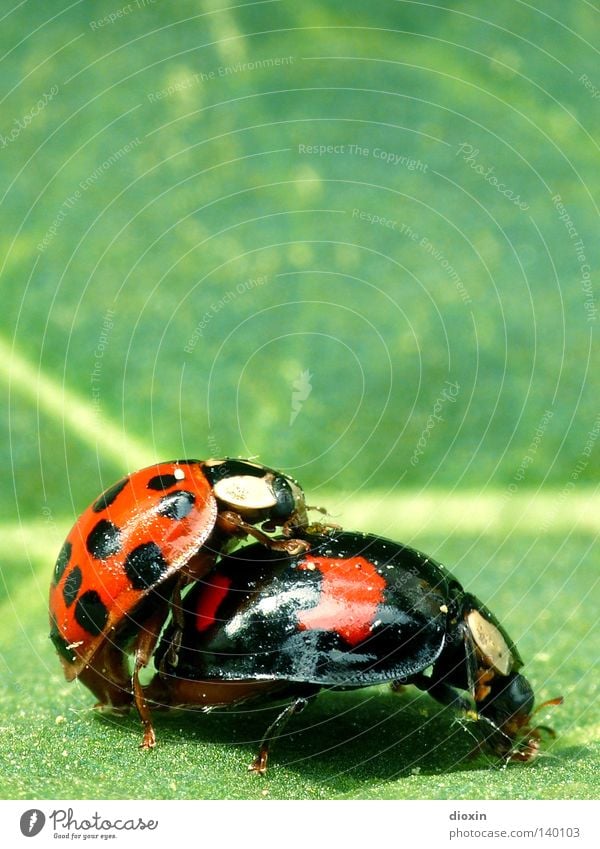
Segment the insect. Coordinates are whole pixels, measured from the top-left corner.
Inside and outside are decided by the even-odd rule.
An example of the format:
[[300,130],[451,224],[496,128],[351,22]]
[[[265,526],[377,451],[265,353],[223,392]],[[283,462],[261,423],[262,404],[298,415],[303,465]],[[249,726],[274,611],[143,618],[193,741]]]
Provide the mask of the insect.
[[[138,674],[148,663],[170,609],[176,626],[183,624],[180,615],[181,588],[206,574],[213,566],[219,553],[249,534],[265,547],[292,554],[306,549],[308,544],[291,536],[298,529],[308,525],[303,492],[295,480],[270,468],[245,460],[217,459],[213,460],[182,460],[160,463],[128,475],[101,494],[78,519],[62,547],[55,566],[50,591],[50,636],[60,656],[67,680],[78,678],[99,698],[99,707],[125,711],[134,700],[144,727],[143,748],[155,746],[155,735]],[[268,532],[281,525],[285,538],[276,540],[257,527],[260,522]],[[176,656],[177,628],[172,635],[171,655]],[[133,674],[129,669],[126,654],[134,653]]]
[[252,699],[285,700],[289,702],[267,731],[251,770],[261,774],[266,771],[270,744],[280,733],[286,721],[305,706],[307,699],[324,687],[352,689],[383,683],[416,685],[439,702],[465,712],[475,706],[477,720],[486,727],[487,746],[506,759],[530,760],[539,748],[540,729],[530,727],[535,696],[528,681],[519,671],[523,663],[515,646],[491,612],[440,564],[413,549],[367,533],[333,532],[329,535],[306,535],[311,551],[286,556],[253,544],[222,558],[213,574],[194,586],[184,600],[184,625],[175,663],[169,651],[169,630],[161,642],[155,660],[158,671],[148,687],[147,698],[155,705],[209,709],[234,705]]

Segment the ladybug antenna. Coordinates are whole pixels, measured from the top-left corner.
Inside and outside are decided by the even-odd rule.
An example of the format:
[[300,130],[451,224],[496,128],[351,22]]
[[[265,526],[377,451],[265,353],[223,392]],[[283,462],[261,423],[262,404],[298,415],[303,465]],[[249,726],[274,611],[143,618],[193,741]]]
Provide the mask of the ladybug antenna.
[[[529,717],[530,722],[534,715],[544,708],[550,706],[557,706],[563,704],[564,700],[563,696],[559,696],[545,701],[536,707]],[[547,725],[537,725],[533,726],[529,725],[525,730],[535,734],[539,732],[545,732],[554,739],[556,736],[556,731]]]
[[[531,715],[531,718],[542,709],[549,706],[556,706],[560,705],[564,703],[564,696],[559,696],[552,699],[547,700],[542,703],[535,708]],[[540,728],[545,728],[545,726],[537,726]]]
[[325,507],[314,505],[307,505],[306,508],[308,510],[316,511],[326,516],[333,517],[333,516]]

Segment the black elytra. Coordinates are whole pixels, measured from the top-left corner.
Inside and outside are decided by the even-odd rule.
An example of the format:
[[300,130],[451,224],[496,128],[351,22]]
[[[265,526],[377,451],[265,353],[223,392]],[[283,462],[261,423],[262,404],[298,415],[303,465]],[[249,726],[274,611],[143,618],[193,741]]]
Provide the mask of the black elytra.
[[[338,686],[361,687],[414,674],[433,664],[443,650],[447,634],[448,612],[461,586],[441,565],[415,550],[372,535],[343,532],[331,537],[305,536],[311,546],[310,553],[289,557],[253,544],[224,557],[212,577],[193,587],[185,600],[185,626],[176,675],[192,679],[243,680],[269,679]],[[327,605],[344,594],[349,580],[341,561],[350,562],[355,610],[349,630],[357,630],[365,636],[350,644],[346,634],[327,613]],[[212,623],[198,618],[215,586],[224,587]],[[324,611],[320,621],[313,619],[314,627],[302,627],[307,615],[319,608]],[[365,574],[352,559],[363,558],[372,569]],[[370,586],[375,578],[381,590],[374,603]],[[321,572],[319,563],[326,560],[328,573]]]

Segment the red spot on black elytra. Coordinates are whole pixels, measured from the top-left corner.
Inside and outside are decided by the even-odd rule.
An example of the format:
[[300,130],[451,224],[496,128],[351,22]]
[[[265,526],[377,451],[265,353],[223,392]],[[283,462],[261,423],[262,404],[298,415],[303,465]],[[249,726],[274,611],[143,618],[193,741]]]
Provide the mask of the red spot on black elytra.
[[160,581],[168,569],[168,564],[162,555],[160,548],[153,542],[142,544],[133,549],[125,560],[124,569],[134,589],[148,589]]
[[185,490],[181,490],[166,495],[162,497],[157,511],[160,515],[176,520],[182,519],[189,514],[192,509],[195,502],[195,497],[193,493]]
[[74,614],[75,619],[80,626],[89,633],[93,635],[97,635],[101,633],[108,619],[108,611],[96,590],[88,590],[79,599],[75,607]]
[[64,572],[67,565],[68,565],[72,552],[72,544],[68,540],[65,541],[57,558],[54,570],[54,582],[58,583]]
[[102,519],[97,523],[89,534],[86,541],[86,546],[89,553],[97,559],[104,560],[120,551],[121,547],[121,536],[119,528],[106,519]]
[[153,477],[148,481],[147,486],[148,489],[159,491],[168,489],[178,483],[178,479],[172,474],[167,474],[165,475],[157,475]]
[[130,479],[128,478],[124,478],[109,488],[96,500],[92,506],[92,510],[97,513],[101,512],[113,503],[117,497],[125,487]]
[[75,566],[66,577],[63,587],[63,597],[67,608],[71,606],[77,595],[81,587],[82,581],[82,573],[79,566]]
[[226,596],[232,583],[231,579],[226,576],[218,573],[216,576],[206,583],[201,594],[200,594],[196,608],[195,628],[201,632],[208,629],[215,622],[217,611],[221,603]]
[[318,603],[314,608],[298,611],[298,625],[301,630],[320,630],[337,632],[351,647],[369,637],[378,606],[383,601],[386,582],[372,563],[360,556],[345,558],[337,558],[308,556],[299,565],[299,570],[318,569],[322,577],[321,593]]

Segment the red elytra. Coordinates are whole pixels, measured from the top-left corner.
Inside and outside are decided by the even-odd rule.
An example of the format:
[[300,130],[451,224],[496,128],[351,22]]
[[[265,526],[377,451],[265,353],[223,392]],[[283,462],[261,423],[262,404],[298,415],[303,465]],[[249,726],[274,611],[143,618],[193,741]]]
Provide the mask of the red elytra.
[[[293,554],[308,548],[308,543],[290,536],[296,529],[308,526],[304,494],[296,481],[286,475],[248,460],[228,458],[203,460],[179,460],[157,464],[132,474],[105,491],[82,515],[67,537],[56,563],[50,591],[50,636],[60,656],[67,680],[77,678],[99,698],[98,706],[124,710],[134,701],[144,725],[143,748],[155,745],[154,731],[140,679],[140,671],[148,665],[169,612],[178,623],[182,588],[207,574],[230,539],[251,535],[268,548]],[[284,539],[273,539],[255,526],[260,523],[271,531],[281,525]],[[134,655],[133,671],[129,669],[127,654]],[[175,639],[172,655],[176,656]]]
[[71,680],[77,676],[105,639],[141,601],[148,593],[182,568],[198,551],[212,532],[217,518],[217,503],[200,464],[160,463],[135,473],[111,487],[84,512],[69,533],[58,560],[50,592],[51,636],[60,654],[67,678]]

